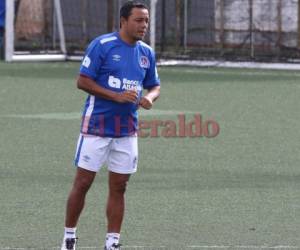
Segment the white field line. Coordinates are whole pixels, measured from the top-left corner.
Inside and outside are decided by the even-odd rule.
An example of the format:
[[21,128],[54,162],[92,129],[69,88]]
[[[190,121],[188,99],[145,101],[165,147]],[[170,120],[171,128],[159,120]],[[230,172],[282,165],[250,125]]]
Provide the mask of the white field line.
[[[300,249],[300,246],[285,245],[269,246],[263,245],[265,246],[251,245],[190,245],[190,246],[175,248],[178,249],[183,249],[181,250],[188,249],[225,249],[244,250],[248,249],[250,250],[254,249],[271,250],[283,250],[296,249]],[[129,249],[133,250],[138,249],[146,249],[157,250],[161,249],[172,250],[169,246],[143,246],[127,245],[129,246],[124,245],[121,249]],[[22,248],[0,247],[0,250],[41,250],[45,248]],[[102,249],[102,248],[90,246],[80,247],[78,245],[78,250],[83,249]],[[60,247],[51,247],[51,249],[60,249]]]
[[161,60],[157,63],[159,67],[160,66],[189,66],[210,67],[235,68],[256,69],[265,69],[286,70],[300,70],[300,64],[298,63],[270,63],[248,62],[241,62],[219,61],[207,61],[187,60]]
[[[291,77],[300,77],[300,72],[298,71],[289,72],[281,71],[260,71],[254,72],[248,71],[250,72],[244,71],[228,71],[220,69],[215,69],[211,68],[209,69],[201,68],[200,70],[197,68],[186,68],[188,69],[184,69],[183,73],[196,73],[200,75],[202,74],[211,75],[220,75],[239,76],[271,76],[278,77],[276,76]],[[169,71],[174,72],[178,72],[178,69],[168,69]],[[225,83],[229,82],[228,79],[227,81],[223,81],[223,83]]]
[[[69,113],[52,113],[32,114],[10,114],[0,115],[0,117],[7,118],[11,118],[30,119],[35,119],[56,120],[77,120],[81,119],[81,114],[76,112],[71,112]],[[196,114],[200,112],[194,111],[186,111],[168,110],[164,110],[152,109],[154,110],[150,110],[144,111],[146,110],[140,110],[138,115],[142,117],[147,116],[160,116],[168,115],[189,114]]]
[[242,250],[247,249],[251,250],[254,249],[286,249],[284,250],[293,249],[300,249],[300,246],[279,245],[277,246],[266,246],[248,245],[238,245],[234,246],[220,245],[206,245],[208,246],[202,245],[196,245],[192,246],[188,246],[188,248],[197,249],[237,249],[235,250],[244,249]]

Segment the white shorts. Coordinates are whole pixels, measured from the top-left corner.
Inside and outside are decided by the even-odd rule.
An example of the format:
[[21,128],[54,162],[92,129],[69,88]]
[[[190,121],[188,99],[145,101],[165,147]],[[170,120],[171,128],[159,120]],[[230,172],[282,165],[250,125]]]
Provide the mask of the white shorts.
[[116,138],[102,137],[90,135],[86,135],[80,134],[78,141],[77,146],[75,157],[75,165],[81,168],[95,172],[98,172],[103,165],[106,164],[109,171],[122,174],[131,174],[137,171],[138,148],[137,143],[137,136],[132,136]]

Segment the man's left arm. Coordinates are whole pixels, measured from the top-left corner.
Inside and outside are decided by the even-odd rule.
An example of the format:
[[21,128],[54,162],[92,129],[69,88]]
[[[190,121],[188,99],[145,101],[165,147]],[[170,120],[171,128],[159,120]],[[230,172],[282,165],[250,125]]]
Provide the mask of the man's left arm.
[[143,108],[148,110],[152,108],[153,104],[154,101],[159,98],[160,92],[160,86],[156,86],[150,89],[149,89],[146,95],[142,97],[141,98],[139,102],[139,106],[143,107]]

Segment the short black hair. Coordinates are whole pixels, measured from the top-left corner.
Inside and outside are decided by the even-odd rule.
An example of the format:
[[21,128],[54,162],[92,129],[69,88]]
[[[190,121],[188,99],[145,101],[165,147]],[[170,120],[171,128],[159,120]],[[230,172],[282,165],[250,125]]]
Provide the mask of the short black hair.
[[122,6],[120,10],[120,18],[122,17],[126,19],[128,19],[128,18],[131,14],[132,9],[135,8],[145,9],[149,10],[148,6],[144,3],[140,1],[126,1]]

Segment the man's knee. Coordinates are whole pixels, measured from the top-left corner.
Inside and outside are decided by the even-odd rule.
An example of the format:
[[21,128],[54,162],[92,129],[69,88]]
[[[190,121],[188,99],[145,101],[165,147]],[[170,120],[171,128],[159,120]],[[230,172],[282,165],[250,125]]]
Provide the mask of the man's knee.
[[79,191],[88,191],[90,187],[91,186],[93,181],[87,178],[83,178],[76,180],[76,181],[74,185],[74,188],[78,190]]
[[74,188],[79,191],[85,192],[88,191],[93,182],[94,178],[96,173],[92,173],[92,172],[80,169],[78,169],[77,175],[74,184]]
[[128,180],[129,180],[130,176],[129,174],[120,174],[112,172],[110,172],[109,175],[109,188],[110,192],[119,193],[125,193]]
[[111,183],[110,188],[110,192],[116,194],[123,194],[127,191],[126,190],[128,180],[123,180],[125,181],[119,181]]

